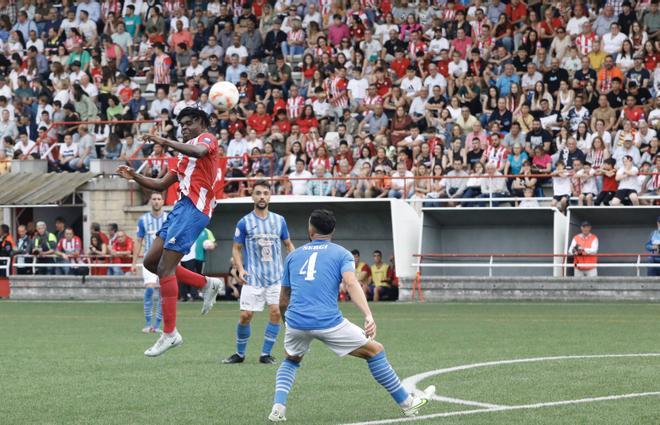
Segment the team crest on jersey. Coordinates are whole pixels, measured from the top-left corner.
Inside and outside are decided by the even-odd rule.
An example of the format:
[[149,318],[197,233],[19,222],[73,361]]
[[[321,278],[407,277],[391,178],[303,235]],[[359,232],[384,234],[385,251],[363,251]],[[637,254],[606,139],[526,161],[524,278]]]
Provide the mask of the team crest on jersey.
[[237,227],[235,230],[235,237],[239,237],[241,233],[239,228]]
[[173,237],[167,242],[170,244],[174,244],[176,243],[176,239],[177,238]]

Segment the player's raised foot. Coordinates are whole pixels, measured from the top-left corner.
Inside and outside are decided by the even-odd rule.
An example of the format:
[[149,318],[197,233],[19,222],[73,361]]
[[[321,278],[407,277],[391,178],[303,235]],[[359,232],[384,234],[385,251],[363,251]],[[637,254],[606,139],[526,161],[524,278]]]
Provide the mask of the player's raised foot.
[[268,418],[271,422],[281,422],[286,421],[285,412],[285,408],[283,405],[279,404],[275,404],[273,407],[271,412]]
[[152,328],[149,326],[144,326],[146,327],[142,328],[142,333],[148,334],[150,333]]
[[236,364],[244,362],[244,357],[240,356],[240,355],[236,353],[231,356],[227,358],[222,361],[223,364]]
[[176,329],[170,334],[163,332],[160,337],[154,345],[144,352],[144,355],[150,357],[156,357],[161,355],[170,349],[181,345],[183,341],[182,337]]
[[269,355],[261,355],[259,358],[259,362],[263,364],[273,364],[277,363],[276,359],[273,356]]
[[435,386],[431,385],[425,389],[422,393],[412,395],[412,399],[409,406],[402,406],[402,409],[404,416],[409,417],[415,416],[419,411],[423,407],[428,404],[430,398],[434,395],[436,390]]
[[212,308],[215,303],[217,294],[224,295],[224,282],[222,279],[210,277],[207,277],[207,284],[204,288],[204,292],[203,303],[201,314],[206,315]]

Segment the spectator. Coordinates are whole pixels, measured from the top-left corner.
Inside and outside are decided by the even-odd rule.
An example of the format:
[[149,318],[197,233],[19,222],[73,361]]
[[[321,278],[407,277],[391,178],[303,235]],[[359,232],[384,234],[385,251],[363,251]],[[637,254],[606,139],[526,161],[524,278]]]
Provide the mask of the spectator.
[[[370,266],[360,260],[360,251],[354,248],[351,252],[354,258],[356,277],[362,288],[366,296],[369,296],[370,288],[369,288],[371,280],[371,270]],[[340,301],[343,293],[344,300],[348,300],[348,293],[344,288],[343,283],[340,289]]]
[[33,259],[29,258],[33,251],[32,244],[33,242],[27,232],[27,227],[24,225],[19,225],[17,229],[17,240],[11,256],[14,256],[14,265],[17,274],[21,275],[33,273],[33,269],[23,266],[29,263],[34,263]]
[[373,255],[374,263],[370,266],[371,281],[370,290],[373,302],[377,302],[383,299],[387,299],[391,297],[392,284],[390,280],[391,276],[389,274],[389,264],[382,262],[382,252],[379,250],[374,250]]
[[308,195],[308,187],[309,179],[313,177],[311,173],[305,169],[305,161],[300,158],[295,161],[295,171],[291,172],[288,177],[291,183],[293,195]]
[[[10,258],[15,247],[15,244],[11,235],[10,232],[9,226],[5,224],[0,224],[0,257],[3,257]],[[5,276],[4,268],[0,270],[0,276]],[[5,263],[0,264],[3,267],[7,264]]]
[[580,226],[581,232],[574,236],[569,247],[569,253],[573,255],[574,263],[574,276],[579,277],[593,277],[597,276],[597,258],[594,254],[598,254],[598,239],[596,235],[591,232],[592,227],[590,221],[583,221]]
[[307,185],[307,195],[312,196],[330,196],[334,184],[333,180],[322,180],[325,178],[331,178],[332,176],[327,170],[323,164],[318,164],[314,169],[314,179],[309,181]]
[[[648,256],[648,263],[653,264],[660,263],[660,216],[658,216],[656,221],[657,223],[657,228],[650,235],[645,247],[647,252],[648,252],[654,255]],[[649,266],[647,272],[648,276],[652,276],[655,277],[660,276],[660,266]]]
[[619,168],[616,174],[616,179],[619,184],[618,189],[611,202],[612,206],[617,206],[625,204],[639,205],[638,193],[641,189],[641,185],[638,176],[639,172],[638,168],[634,166],[633,157],[628,155],[623,157],[623,167]]
[[[53,258],[58,242],[56,236],[52,233],[48,232],[46,223],[42,221],[38,221],[36,224],[36,233],[34,236],[32,243],[32,255],[37,257],[36,263],[40,265],[54,263]],[[53,274],[53,271],[51,267],[38,267],[36,271],[37,274]]]
[[486,173],[486,177],[480,179],[480,195],[477,197],[490,200],[487,202],[479,202],[477,206],[484,207],[488,204],[495,206],[499,206],[500,202],[498,201],[493,201],[493,198],[503,198],[508,196],[508,192],[505,179],[498,176],[503,176],[497,169],[497,164],[493,162],[488,162],[485,167]]
[[113,266],[108,268],[108,275],[121,276],[130,271],[131,267],[133,251],[133,240],[123,231],[116,231],[116,237],[111,237],[110,253],[112,257],[112,263],[119,264],[128,264],[128,266]]
[[[66,227],[64,234],[59,241],[55,253],[64,263],[79,263],[79,258],[83,253],[82,243],[79,237],[74,234],[74,230],[70,227]],[[78,275],[82,270],[77,267],[78,266],[69,266],[57,267],[56,274],[61,275]]]
[[396,171],[392,172],[391,187],[388,194],[388,198],[406,199],[414,193],[414,177],[413,173],[407,170],[406,163],[400,160],[397,164]]

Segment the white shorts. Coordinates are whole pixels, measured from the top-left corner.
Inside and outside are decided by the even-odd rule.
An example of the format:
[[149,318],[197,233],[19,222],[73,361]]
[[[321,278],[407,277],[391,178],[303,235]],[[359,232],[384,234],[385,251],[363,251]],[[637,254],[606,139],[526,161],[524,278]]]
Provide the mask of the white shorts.
[[311,342],[316,339],[322,342],[337,355],[341,357],[345,356],[368,343],[369,341],[366,336],[363,329],[352,323],[345,318],[342,323],[335,327],[329,329],[317,330],[299,330],[287,326],[285,333],[285,350],[288,355],[295,356],[301,356],[308,352]]
[[152,284],[152,286],[157,285],[159,281],[157,275],[149,271],[146,267],[142,266],[142,275],[145,286],[146,285]]
[[263,311],[265,304],[272,305],[279,305],[281,285],[273,285],[266,287],[257,287],[250,285],[243,285],[240,298],[240,310],[247,311]]

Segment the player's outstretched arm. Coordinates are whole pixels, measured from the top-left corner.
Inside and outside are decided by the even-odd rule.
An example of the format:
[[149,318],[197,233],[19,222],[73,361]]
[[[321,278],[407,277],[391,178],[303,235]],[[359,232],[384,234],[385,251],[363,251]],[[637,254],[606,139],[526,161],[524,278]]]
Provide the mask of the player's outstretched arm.
[[154,143],[159,144],[165,147],[169,147],[187,156],[198,158],[203,157],[208,154],[209,148],[203,143],[193,145],[171,140],[152,134],[145,134],[141,137],[146,141],[150,141]]
[[126,179],[127,180],[133,180],[143,187],[153,190],[162,192],[178,180],[176,174],[169,172],[165,174],[162,178],[150,178],[138,173],[132,168],[126,165],[122,165],[117,168],[117,174]]
[[364,325],[365,334],[370,338],[375,338],[376,334],[376,325],[371,312],[365,295],[360,284],[357,279],[354,271],[347,271],[342,274],[342,276],[344,283],[352,301],[363,314],[365,319],[365,327]]

